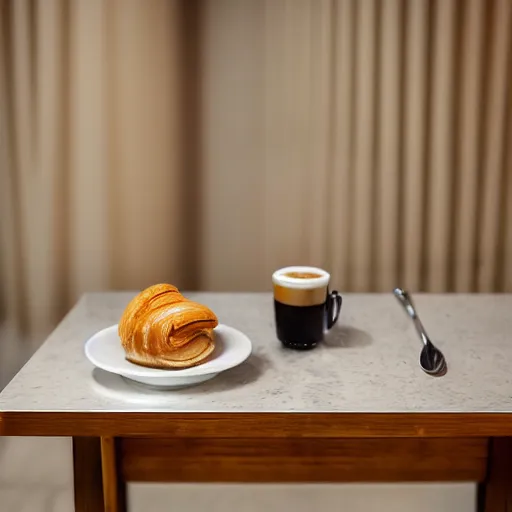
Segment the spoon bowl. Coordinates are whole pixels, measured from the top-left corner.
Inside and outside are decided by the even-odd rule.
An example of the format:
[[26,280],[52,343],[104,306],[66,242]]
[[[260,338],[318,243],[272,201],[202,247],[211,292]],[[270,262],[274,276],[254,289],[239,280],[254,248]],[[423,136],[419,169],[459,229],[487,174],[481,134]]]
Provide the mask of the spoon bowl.
[[420,359],[419,357],[420,366],[426,373],[434,375],[441,373],[442,371],[446,369],[446,362],[444,357],[440,350],[435,347],[429,340],[426,345],[425,344],[420,353]]

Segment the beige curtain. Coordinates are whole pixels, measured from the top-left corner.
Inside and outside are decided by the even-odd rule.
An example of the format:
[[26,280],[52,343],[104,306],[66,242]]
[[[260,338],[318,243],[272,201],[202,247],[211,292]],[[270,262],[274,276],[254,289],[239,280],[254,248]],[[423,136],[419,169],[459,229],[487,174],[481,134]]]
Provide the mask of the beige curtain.
[[416,291],[512,291],[512,35],[512,0],[73,0],[6,0],[0,3],[0,155],[2,299],[7,316],[44,334],[82,292],[93,290],[139,288],[158,281],[171,281],[181,287],[214,290],[267,290],[272,269],[296,262],[324,266],[332,272],[335,285],[343,291],[387,291],[398,284]]

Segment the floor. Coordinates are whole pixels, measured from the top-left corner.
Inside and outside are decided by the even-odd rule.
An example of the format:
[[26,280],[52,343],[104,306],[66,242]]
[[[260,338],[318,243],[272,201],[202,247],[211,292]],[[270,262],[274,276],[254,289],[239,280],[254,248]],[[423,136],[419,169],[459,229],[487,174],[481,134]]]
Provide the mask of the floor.
[[[171,512],[185,510],[192,512],[207,510],[211,512],[259,512],[281,512],[285,507],[296,512],[324,511],[383,512],[474,512],[476,488],[473,484],[441,485],[431,484],[396,485],[172,485],[131,484],[128,489],[129,512]],[[0,512],[73,512],[71,441],[67,438],[0,438]],[[0,390],[4,387],[37,347],[34,343],[19,339],[15,332],[0,325]]]

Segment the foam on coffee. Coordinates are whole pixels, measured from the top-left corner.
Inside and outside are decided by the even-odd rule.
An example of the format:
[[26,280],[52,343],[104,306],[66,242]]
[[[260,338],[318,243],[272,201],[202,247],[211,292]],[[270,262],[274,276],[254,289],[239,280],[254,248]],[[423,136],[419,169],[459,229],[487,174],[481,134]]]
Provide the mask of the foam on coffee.
[[275,300],[283,304],[294,306],[311,306],[323,304],[325,302],[327,294],[327,288],[330,277],[329,273],[324,270],[315,267],[299,266],[281,268],[275,272],[272,277]]
[[309,272],[298,272],[294,271],[296,272],[288,272],[284,274],[282,274],[286,277],[288,277],[296,279],[312,279],[322,277],[322,275],[317,273]]

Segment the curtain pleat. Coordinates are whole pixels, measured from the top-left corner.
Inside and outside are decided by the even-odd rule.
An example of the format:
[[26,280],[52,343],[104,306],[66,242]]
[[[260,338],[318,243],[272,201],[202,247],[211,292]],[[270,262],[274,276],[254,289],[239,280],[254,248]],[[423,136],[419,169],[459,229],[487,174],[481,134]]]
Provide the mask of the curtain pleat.
[[[98,283],[97,287],[130,289],[142,287],[149,283],[170,281],[181,287],[187,285],[183,268],[186,260],[195,261],[187,252],[190,239],[196,236],[196,226],[186,221],[193,218],[189,210],[201,208],[196,193],[190,195],[188,181],[190,169],[184,169],[185,124],[192,115],[183,103],[184,87],[182,83],[185,67],[182,57],[184,49],[183,5],[179,0],[153,0],[149,3],[136,0],[114,0],[100,3],[105,15],[104,51],[95,53],[103,68],[105,81],[97,86],[103,88],[102,103],[83,100],[85,105],[95,104],[96,112],[91,122],[102,123],[106,138],[96,150],[97,164],[106,166],[106,170],[97,181],[103,188],[98,199],[108,203],[102,217],[107,223],[106,231],[98,230],[98,255],[100,268],[108,282]],[[88,2],[81,0],[83,8],[90,8]],[[93,242],[90,238],[87,243],[90,248]]]
[[483,96],[484,69],[483,64],[483,49],[485,21],[485,4],[480,0],[470,0],[461,14],[461,35],[459,79],[460,90],[456,98],[457,118],[455,174],[456,178],[455,208],[454,251],[454,289],[463,292],[471,292],[475,290],[474,272],[476,260],[477,223],[478,215],[477,203],[478,193],[478,180],[480,164],[480,142]]
[[374,216],[375,210],[375,147],[377,100],[376,94],[377,90],[376,85],[378,78],[376,71],[378,17],[376,0],[362,0],[355,3],[356,13],[355,55],[354,116],[354,150],[352,168],[353,198],[351,215],[352,225],[350,245],[349,278],[350,289],[357,291],[366,291],[373,287],[373,266],[375,242]]
[[105,92],[106,84],[105,71],[109,63],[105,37],[106,3],[100,0],[92,0],[88,2],[71,2],[70,7],[69,27],[70,31],[69,80],[69,137],[68,146],[70,167],[74,170],[69,176],[69,227],[70,295],[75,298],[86,290],[102,289],[109,285],[109,205],[108,160],[107,154],[110,142],[107,136],[106,121],[107,104]]
[[[317,169],[312,159],[313,141],[313,120],[312,105],[319,106],[313,95],[313,80],[314,62],[312,38],[319,35],[313,28],[313,5],[310,1],[296,2],[292,0],[269,0],[265,5],[265,78],[264,100],[265,106],[265,144],[264,148],[265,162],[264,176],[265,184],[264,196],[265,212],[265,277],[259,283],[259,289],[268,289],[268,275],[271,269],[290,264],[297,264],[311,256],[311,237],[318,237],[312,231],[313,225],[322,232],[324,228],[313,221],[323,217],[326,206],[324,202],[314,203],[318,193],[322,194],[325,169]],[[325,84],[327,79],[323,68],[324,76],[318,79]],[[324,247],[325,237],[321,237],[320,250]],[[313,184],[321,190],[313,191]],[[303,151],[294,151],[300,146]]]
[[26,0],[10,4],[10,39],[8,47],[12,53],[8,57],[11,67],[7,71],[7,80],[11,80],[9,85],[12,114],[9,128],[11,133],[12,157],[10,170],[15,189],[13,193],[14,205],[18,217],[17,236],[19,242],[17,256],[20,261],[17,283],[19,290],[14,292],[14,296],[19,295],[23,305],[19,312],[32,328],[41,328],[44,321],[41,317],[42,308],[39,299],[39,277],[45,270],[44,263],[45,253],[39,258],[38,236],[39,224],[45,213],[40,211],[40,187],[41,181],[34,149],[37,135],[35,128],[37,119],[35,91],[36,67],[34,50],[35,44],[33,40],[36,36],[34,28],[33,2]]
[[352,226],[351,213],[353,205],[352,180],[354,117],[355,112],[353,98],[355,87],[354,73],[355,65],[354,45],[355,37],[355,3],[351,0],[341,0],[333,4],[334,13],[333,38],[332,103],[331,107],[332,149],[331,175],[327,197],[329,201],[327,243],[329,254],[328,267],[331,271],[333,282],[341,289],[349,289],[349,279],[350,243]]
[[[263,201],[265,187],[263,141],[264,108],[263,97],[264,79],[263,60],[265,4],[260,0],[238,2],[210,0],[203,5],[202,27],[204,31],[201,94],[202,107],[200,127],[202,146],[194,148],[201,153],[201,181],[195,185],[201,190],[201,199],[195,204],[200,210],[201,253],[196,271],[200,277],[198,286],[218,290],[246,290],[265,279],[263,239],[265,228]],[[186,218],[181,221],[188,227]]]
[[0,175],[2,179],[0,189],[1,223],[0,221],[1,248],[0,255],[1,275],[0,287],[4,291],[0,299],[0,319],[22,319],[22,287],[20,282],[22,274],[20,252],[20,218],[17,197],[17,183],[14,162],[13,103],[12,99],[11,48],[11,5],[4,1],[0,5],[0,48],[4,49],[0,53],[0,114],[0,169]]
[[487,84],[486,95],[486,107],[483,125],[482,143],[483,143],[481,192],[481,218],[479,223],[477,283],[477,291],[488,292],[492,291],[497,287],[498,269],[498,249],[502,246],[499,241],[501,217],[501,194],[502,168],[504,161],[504,137],[507,106],[511,92],[509,68],[509,54],[511,46],[511,36],[510,38],[512,3],[508,0],[496,0],[491,7],[491,25],[492,29],[489,33],[489,57],[486,63],[487,67],[485,75]]
[[426,196],[427,200],[427,233],[425,253],[427,257],[426,272],[427,290],[441,292],[448,290],[450,265],[450,238],[452,217],[451,194],[453,183],[454,125],[454,112],[455,57],[454,53],[456,4],[455,0],[444,0],[433,3],[433,15],[431,44],[430,91],[428,147],[428,164]]
[[333,4],[332,0],[320,0],[311,6],[311,53],[309,114],[310,118],[309,127],[309,157],[304,175],[305,176],[303,204],[324,205],[324,207],[303,208],[303,236],[307,243],[307,251],[304,257],[315,266],[326,267],[328,260],[328,247],[325,242],[331,234],[329,231],[328,220],[330,206],[329,201],[329,184],[331,177],[331,170],[332,150],[331,143],[332,129],[331,118],[332,114],[331,105],[333,78],[333,36],[332,32]]
[[403,94],[401,77],[403,64],[403,34],[403,6],[401,0],[389,0],[380,4],[380,28],[377,54],[379,59],[378,69],[380,76],[377,82],[377,96],[379,105],[377,114],[378,146],[376,165],[377,176],[375,181],[377,188],[377,196],[375,204],[376,222],[375,267],[376,279],[374,286],[377,291],[389,291],[396,285],[398,277],[399,259],[399,227],[400,215],[401,143],[402,105],[401,101]]
[[403,82],[404,86],[402,143],[403,153],[402,193],[401,203],[402,207],[401,218],[399,219],[400,247],[403,252],[403,257],[400,261],[401,266],[399,273],[401,285],[411,290],[424,290],[424,264],[426,215],[425,215],[427,159],[426,135],[427,131],[428,93],[427,83],[429,76],[428,66],[429,62],[429,31],[431,12],[430,2],[426,0],[406,2],[404,14],[405,18]]
[[69,236],[66,195],[68,184],[66,168],[69,163],[66,140],[69,119],[66,77],[68,56],[65,51],[69,42],[67,29],[61,30],[66,26],[68,10],[63,0],[38,0],[34,5],[32,36],[34,40],[34,100],[36,107],[33,122],[34,137],[32,149],[27,145],[23,151],[32,152],[33,162],[33,185],[35,189],[34,206],[37,210],[31,214],[31,222],[36,224],[35,229],[28,230],[33,244],[31,249],[37,272],[29,278],[34,285],[30,289],[31,300],[35,301],[37,330],[44,326],[48,329],[58,318],[56,312],[65,306],[67,299],[68,260],[66,252]]

